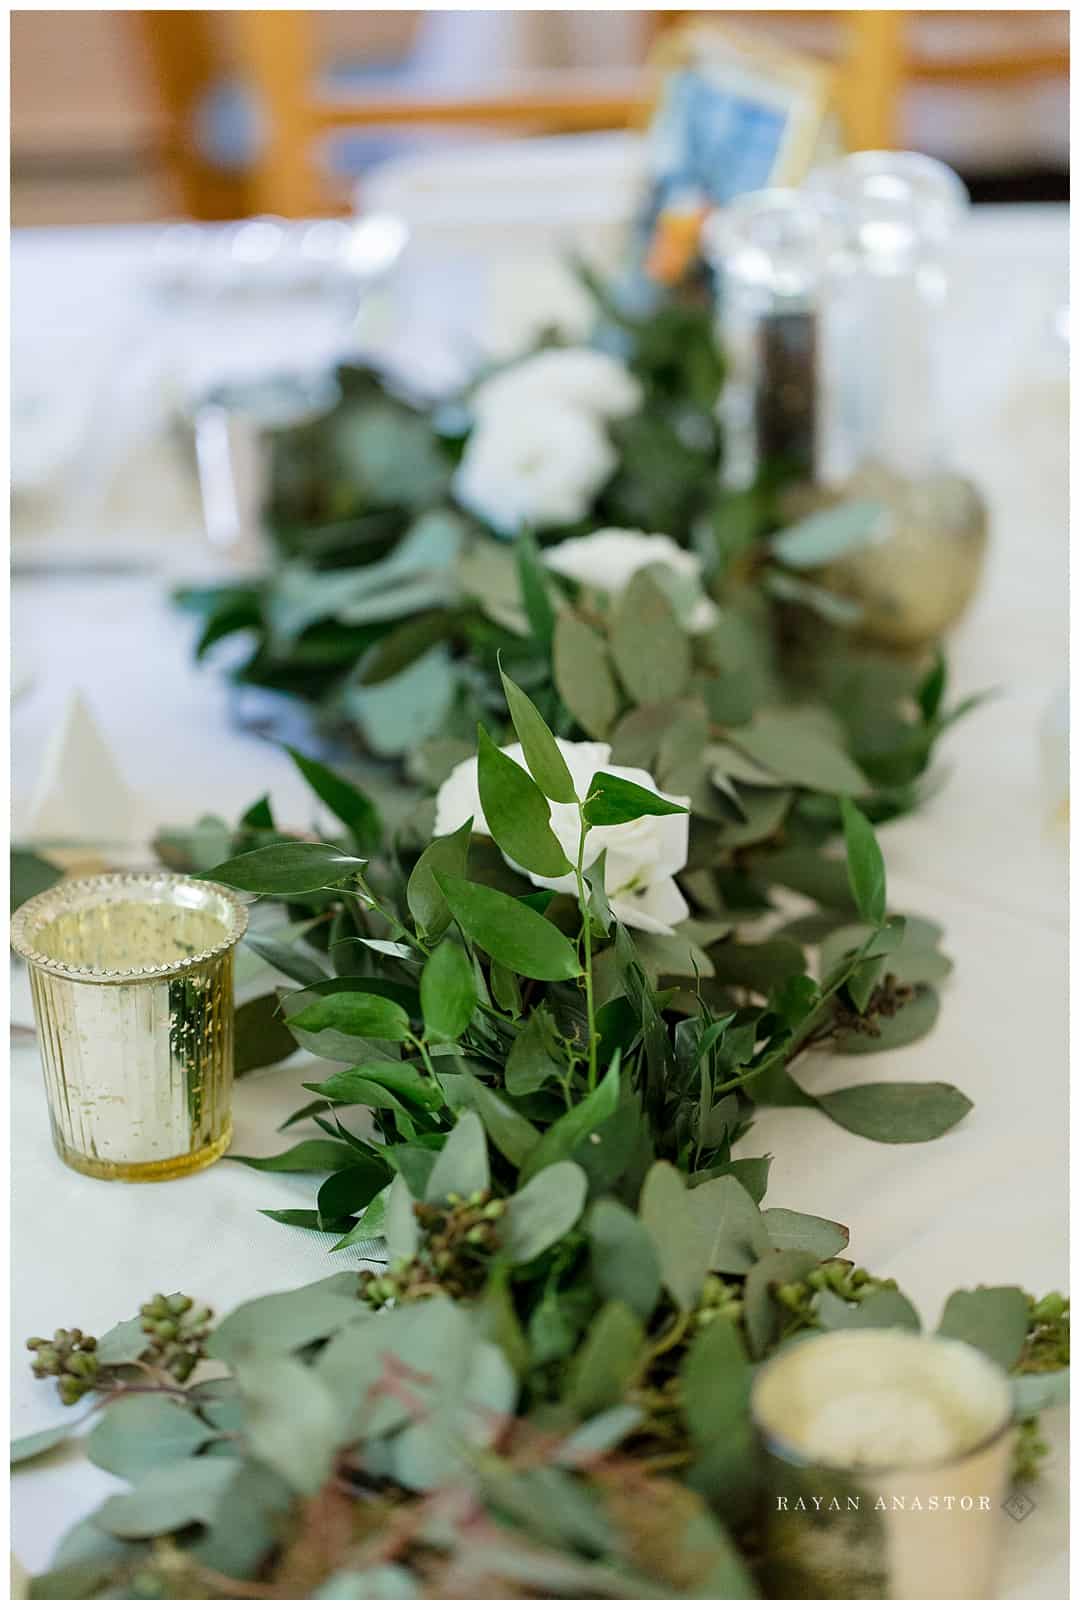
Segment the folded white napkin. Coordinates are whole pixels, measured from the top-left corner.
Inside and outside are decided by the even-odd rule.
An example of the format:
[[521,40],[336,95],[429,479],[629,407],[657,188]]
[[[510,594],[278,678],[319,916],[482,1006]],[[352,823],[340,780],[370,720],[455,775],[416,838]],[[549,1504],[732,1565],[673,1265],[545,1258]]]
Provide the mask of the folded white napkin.
[[44,764],[28,809],[21,837],[35,843],[86,844],[101,848],[132,845],[139,838],[143,815],[136,796],[128,785],[81,692],[72,692],[62,718],[47,747]]

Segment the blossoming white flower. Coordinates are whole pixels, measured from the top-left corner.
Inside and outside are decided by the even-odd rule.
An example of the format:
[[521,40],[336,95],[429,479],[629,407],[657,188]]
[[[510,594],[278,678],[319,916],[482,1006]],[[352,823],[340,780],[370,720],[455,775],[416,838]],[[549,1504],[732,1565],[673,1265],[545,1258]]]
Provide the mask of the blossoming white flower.
[[509,413],[570,406],[602,421],[632,414],[642,403],[641,385],[618,359],[586,347],[544,350],[498,372],[478,386],[470,399],[473,416],[479,422],[503,418]]
[[701,591],[702,562],[698,555],[682,548],[668,535],[616,528],[606,528],[584,537],[569,538],[546,550],[543,557],[549,568],[583,585],[615,597],[625,589],[634,574],[645,567],[658,564],[667,568],[682,585],[673,589],[673,600],[687,629],[693,632],[707,630],[716,620],[716,607]]
[[534,413],[509,411],[504,415],[483,418],[472,431],[452,486],[459,502],[499,532],[512,535],[524,524],[542,528],[574,523],[585,517],[598,491],[614,471],[618,459],[602,427],[591,416],[575,408],[554,404],[539,406]]
[[[605,888],[613,914],[627,926],[658,934],[670,934],[689,910],[673,876],[685,866],[688,856],[689,816],[673,814],[589,829],[585,846],[585,867],[591,866],[606,849]],[[435,835],[451,834],[472,816],[474,833],[490,833],[480,803],[477,760],[474,756],[455,767],[439,789],[436,805]],[[635,783],[679,805],[689,805],[689,799],[664,793],[644,769],[611,765],[608,744],[556,740],[581,798],[598,769]],[[569,860],[576,861],[580,826],[576,805],[551,804],[551,827]],[[575,877],[547,878],[527,871],[532,884],[566,893],[576,893]],[[508,745],[501,751],[527,770],[522,746]]]

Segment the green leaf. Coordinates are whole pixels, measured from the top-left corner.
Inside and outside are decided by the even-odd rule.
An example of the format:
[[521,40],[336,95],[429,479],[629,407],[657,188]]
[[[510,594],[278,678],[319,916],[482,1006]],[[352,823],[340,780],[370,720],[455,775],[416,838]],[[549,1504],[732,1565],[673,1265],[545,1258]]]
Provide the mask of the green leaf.
[[475,1011],[477,999],[476,986],[471,963],[463,948],[451,940],[444,940],[426,961],[421,978],[420,991],[426,1037],[454,1042],[464,1033]]
[[624,778],[617,777],[605,772],[596,772],[589,785],[584,810],[587,821],[594,826],[609,826],[636,820],[642,817],[678,814],[688,814],[687,807],[665,798]]
[[848,878],[857,909],[864,922],[877,926],[884,922],[886,913],[886,876],[884,860],[871,824],[849,798],[843,797],[840,804],[847,858]]
[[372,1062],[336,1071],[323,1081],[304,1086],[333,1102],[376,1105],[370,1098],[372,1087],[382,1087],[392,1094],[429,1108],[436,1108],[442,1104],[442,1094],[429,1077],[412,1063],[401,1062]]
[[99,1338],[97,1350],[98,1364],[112,1366],[131,1364],[143,1356],[151,1340],[142,1329],[143,1320],[140,1314],[117,1324]]
[[515,545],[515,556],[525,613],[534,637],[545,646],[551,644],[556,619],[549,592],[549,582],[534,540],[530,533],[522,531]]
[[647,571],[641,569],[633,576],[616,603],[611,636],[611,650],[621,681],[634,702],[639,704],[654,703],[676,698],[682,693],[689,678],[691,663],[689,640],[665,591]]
[[479,1117],[471,1111],[461,1115],[437,1157],[425,1190],[425,1201],[443,1203],[452,1193],[466,1199],[475,1192],[489,1190],[490,1182],[486,1135]]
[[936,1082],[922,1083],[877,1083],[850,1087],[818,1096],[818,1103],[828,1116],[850,1132],[887,1144],[904,1144],[928,1141],[940,1136],[956,1125],[972,1108],[972,1102],[952,1085]]
[[727,1514],[742,1511],[747,1491],[753,1489],[755,1444],[749,1410],[752,1370],[734,1324],[721,1313],[700,1330],[690,1344],[680,1370],[682,1417],[699,1457],[688,1476],[689,1486],[707,1496],[711,1504]]
[[72,1436],[77,1427],[78,1421],[74,1424],[69,1420],[57,1425],[11,1440],[9,1461],[11,1466],[27,1463],[43,1454],[60,1446]]
[[504,1076],[507,1091],[514,1096],[528,1095],[539,1089],[551,1079],[564,1076],[566,1066],[556,1058],[554,1037],[555,1025],[549,1009],[541,1004],[535,1008],[523,1025],[512,1045],[507,1059]]
[[835,1257],[848,1245],[849,1231],[844,1225],[816,1216],[781,1208],[764,1209],[763,1218],[770,1243],[774,1249],[812,1252],[821,1261]]
[[507,1203],[502,1219],[498,1221],[500,1249],[514,1264],[527,1263],[554,1245],[573,1228],[580,1216],[586,1200],[588,1182],[584,1171],[574,1162],[562,1161],[550,1165],[534,1175]]
[[618,712],[619,696],[611,670],[607,647],[602,638],[571,611],[562,611],[556,621],[553,644],[553,672],[557,692],[573,717],[590,737],[600,739],[606,736]]
[[238,1077],[250,1072],[274,1066],[295,1053],[298,1046],[281,1015],[276,994],[268,993],[236,1006],[234,1017],[234,1073]]
[[315,892],[336,884],[361,871],[367,863],[330,845],[304,842],[283,842],[247,852],[224,862],[201,874],[204,878],[250,892],[269,894],[295,894]]
[[240,825],[248,828],[260,830],[274,830],[275,824],[271,808],[269,794],[264,794],[244,812],[240,820]]
[[879,539],[885,509],[882,505],[871,501],[854,501],[840,504],[813,514],[784,529],[770,539],[769,546],[773,554],[784,563],[798,569],[814,569]]
[[601,1298],[622,1300],[642,1321],[649,1321],[659,1299],[661,1284],[659,1257],[651,1236],[640,1218],[615,1199],[603,1198],[594,1203],[589,1213],[586,1227],[589,1238],[592,1280]]
[[311,953],[249,931],[243,942],[249,949],[290,980],[302,985],[309,985],[323,980],[329,975]]
[[392,1174],[388,1165],[379,1157],[354,1154],[350,1164],[329,1175],[318,1191],[317,1206],[321,1229],[328,1230],[366,1208],[374,1198],[391,1180]]
[[10,854],[10,908],[12,912],[31,898],[56,884],[63,877],[63,869],[33,851],[12,847]]
[[95,1515],[95,1524],[116,1537],[139,1538],[177,1531],[192,1524],[212,1525],[226,1489],[237,1474],[241,1463],[234,1459],[211,1459],[192,1457],[150,1469],[132,1491],[109,1498]]
[[383,1233],[386,1239],[389,1258],[394,1261],[414,1257],[419,1244],[419,1228],[414,1210],[415,1199],[403,1174],[399,1172],[392,1181],[386,1201]]
[[435,608],[408,619],[379,639],[369,654],[365,656],[358,680],[363,687],[377,686],[395,677],[407,669],[434,646],[452,636],[456,622],[455,614],[448,610]]
[[531,776],[509,756],[495,746],[481,724],[478,729],[478,783],[480,799],[490,833],[503,852],[526,870],[545,877],[563,877],[573,869],[550,825],[550,807],[546,798]]
[[620,1081],[619,1060],[617,1055],[598,1086],[560,1116],[543,1135],[538,1144],[529,1155],[521,1171],[521,1179],[523,1183],[553,1163],[569,1157],[586,1138],[596,1131],[603,1122],[612,1116],[619,1104]]
[[268,1172],[326,1172],[350,1166],[357,1161],[357,1151],[343,1142],[330,1139],[320,1140],[313,1139],[300,1142],[282,1153],[271,1157],[256,1157],[229,1153],[230,1160],[237,1161],[259,1171]]
[[644,1183],[639,1208],[640,1217],[657,1250],[663,1283],[681,1309],[689,1310],[697,1303],[709,1268],[715,1228],[692,1212],[682,1174],[669,1163],[660,1160],[651,1167]]
[[835,1042],[835,1050],[846,1055],[871,1054],[898,1048],[916,1041],[926,1035],[935,1024],[940,1010],[940,997],[932,987],[918,986],[914,999],[899,1007],[892,1017],[878,1017],[876,1034],[843,1032]]
[[255,1456],[302,1494],[313,1497],[328,1481],[338,1444],[345,1439],[339,1408],[329,1388],[312,1369],[288,1357],[265,1357],[240,1361],[235,1372],[245,1403],[245,1435]]
[[752,1196],[734,1175],[724,1173],[692,1188],[687,1194],[686,1205],[695,1222],[705,1234],[711,1234],[708,1262],[710,1270],[723,1274],[734,1275],[747,1273],[759,1258],[770,1250],[770,1241],[763,1217]]
[[380,995],[348,991],[343,993],[329,994],[315,1001],[288,1019],[289,1024],[309,1033],[318,1033],[329,1028],[353,1037],[396,1042],[405,1040],[410,1032],[408,1015],[400,1003]]
[[916,696],[924,721],[929,724],[934,720],[942,706],[947,683],[947,664],[943,653],[939,648],[932,666],[918,686]]
[[572,778],[557,742],[532,701],[502,670],[500,665],[501,682],[517,737],[522,746],[529,773],[548,799],[561,803],[574,804],[577,797]]
[[763,709],[758,712],[750,726],[730,730],[727,741],[775,776],[778,781],[794,783],[806,788],[839,795],[859,795],[868,792],[869,785],[861,770],[839,745],[798,711]]
[[495,889],[437,872],[436,880],[454,917],[466,935],[501,964],[526,977],[546,981],[566,980],[580,976],[581,970],[575,947],[556,927],[520,901]]
[[454,1111],[471,1110],[478,1114],[492,1144],[516,1167],[520,1166],[539,1140],[539,1131],[506,1100],[467,1070],[447,1074],[439,1067],[438,1077],[446,1093],[447,1101]]
[[229,1363],[256,1353],[286,1354],[333,1335],[342,1328],[356,1321],[358,1314],[355,1273],[343,1272],[302,1287],[257,1298],[240,1305],[224,1318],[211,1334],[207,1346],[208,1356]]
[[743,1317],[751,1358],[761,1359],[778,1332],[781,1316],[772,1294],[778,1286],[799,1281],[820,1261],[811,1253],[795,1251],[770,1251],[755,1263],[746,1278],[743,1293]]
[[131,1480],[154,1468],[193,1456],[213,1435],[209,1428],[190,1411],[167,1397],[155,1396],[133,1396],[110,1404],[88,1439],[86,1451],[90,1460],[100,1468]]
[[977,1348],[1006,1370],[1011,1370],[1016,1363],[1026,1341],[1028,1326],[1028,1302],[1024,1293],[1019,1287],[979,1287],[972,1290],[955,1291],[948,1299],[938,1327],[938,1335],[964,1341]]
[[471,818],[453,833],[433,840],[421,854],[409,878],[406,893],[407,904],[419,931],[431,939],[438,938],[452,921],[450,910],[436,880],[437,872],[460,878],[464,876],[472,827]]
[[590,1327],[586,1340],[572,1362],[565,1402],[577,1416],[583,1417],[595,1414],[619,1403],[634,1377],[645,1346],[645,1334],[640,1320],[623,1302],[611,1301],[604,1305]]
[[921,1326],[918,1314],[908,1299],[900,1291],[888,1290],[876,1291],[859,1303],[847,1303],[834,1292],[823,1290],[815,1297],[814,1308],[820,1323],[825,1330],[868,1328],[901,1329],[919,1333]]
[[1042,1371],[1018,1374],[1012,1377],[1011,1383],[1015,1417],[1024,1418],[1068,1402],[1070,1371],[1066,1368],[1053,1371]]
[[370,853],[376,851],[382,843],[383,827],[378,811],[372,801],[350,782],[318,761],[300,754],[296,749],[288,748],[288,753],[312,789],[349,831],[357,849]]

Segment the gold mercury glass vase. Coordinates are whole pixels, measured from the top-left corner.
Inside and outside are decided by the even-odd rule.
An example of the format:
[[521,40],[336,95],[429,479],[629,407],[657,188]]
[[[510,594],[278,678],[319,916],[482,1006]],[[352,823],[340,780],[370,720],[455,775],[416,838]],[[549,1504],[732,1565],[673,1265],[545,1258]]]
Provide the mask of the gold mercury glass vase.
[[53,1140],[63,1162],[96,1178],[138,1181],[173,1178],[200,1169],[220,1157],[230,1143],[233,1064],[233,953],[247,926],[247,910],[232,891],[213,883],[166,873],[119,873],[63,882],[30,900],[12,916],[12,948],[28,964]]

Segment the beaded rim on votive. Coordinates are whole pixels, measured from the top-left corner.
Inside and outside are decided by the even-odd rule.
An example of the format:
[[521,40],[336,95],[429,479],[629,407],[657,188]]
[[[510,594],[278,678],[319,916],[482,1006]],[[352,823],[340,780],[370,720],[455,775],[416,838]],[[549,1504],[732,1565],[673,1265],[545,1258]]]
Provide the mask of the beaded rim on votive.
[[[168,872],[127,873],[119,872],[62,881],[24,903],[11,917],[10,946],[30,966],[71,981],[101,984],[120,984],[150,982],[174,976],[218,958],[237,944],[248,928],[249,910],[234,890],[214,882]],[[113,895],[128,890],[137,897],[153,890],[159,891],[167,904],[170,891],[184,889],[212,898],[225,932],[221,940],[206,950],[166,962],[131,968],[101,968],[72,965],[35,948],[41,927],[72,910],[87,906],[94,893]],[[188,909],[207,911],[211,901],[202,899]]]
[[[750,1408],[752,1424],[766,1450],[783,1461],[798,1468],[825,1471],[855,1479],[876,1479],[918,1471],[945,1470],[983,1453],[1013,1429],[1016,1420],[1007,1375],[987,1354],[961,1339],[915,1333],[895,1327],[865,1327],[814,1334],[794,1339],[758,1369],[751,1389]],[[969,1446],[939,1458],[911,1462],[848,1466],[808,1454],[767,1421],[760,1408],[760,1380],[765,1371],[798,1350],[819,1348],[837,1336],[867,1336],[900,1335],[917,1341],[940,1343],[965,1351],[1000,1378],[1006,1389],[1007,1404],[1003,1416],[992,1428]]]

